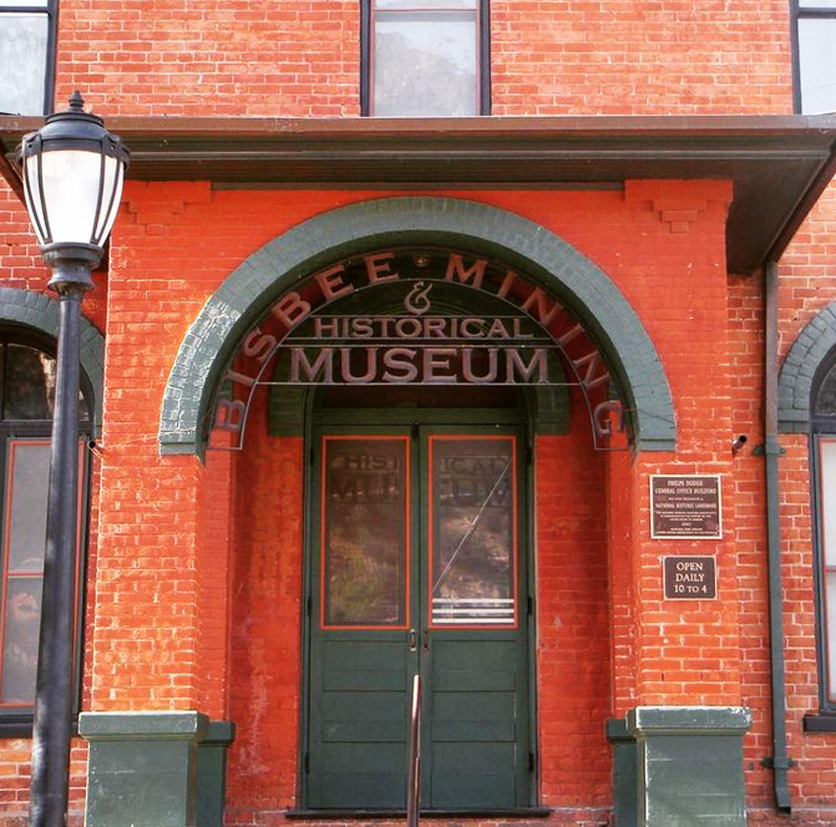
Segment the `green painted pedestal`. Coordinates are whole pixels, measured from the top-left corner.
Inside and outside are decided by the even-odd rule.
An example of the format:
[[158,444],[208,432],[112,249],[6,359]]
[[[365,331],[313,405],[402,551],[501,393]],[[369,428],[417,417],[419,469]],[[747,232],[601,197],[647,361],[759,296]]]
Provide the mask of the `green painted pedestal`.
[[208,734],[209,718],[197,712],[135,713],[82,713],[79,718],[79,732],[89,743],[86,827],[195,827],[197,815],[198,743]]
[[628,732],[626,721],[621,719],[609,719],[606,723],[606,737],[612,746],[613,756],[613,769],[612,774],[615,827],[637,827],[637,768],[636,741],[634,736]]
[[627,730],[636,739],[637,757],[637,824],[641,827],[746,827],[743,767],[742,739],[751,722],[750,711],[739,707],[638,707],[627,714]]

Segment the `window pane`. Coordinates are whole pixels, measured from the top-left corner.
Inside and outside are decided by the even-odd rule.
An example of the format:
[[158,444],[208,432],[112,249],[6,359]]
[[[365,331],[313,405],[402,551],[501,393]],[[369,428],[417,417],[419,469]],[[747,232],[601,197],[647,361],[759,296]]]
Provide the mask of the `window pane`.
[[824,563],[828,566],[836,566],[836,439],[821,439],[819,444],[820,450],[821,496],[822,541]]
[[406,599],[408,546],[407,485],[408,476],[407,441],[404,437],[379,438],[325,437],[324,442],[323,522],[323,626],[377,626],[402,627],[406,625]]
[[432,538],[431,559],[432,625],[458,624],[507,625],[515,622],[514,599],[515,537],[514,454],[512,438],[446,438],[432,437],[431,442],[431,526]]
[[799,8],[804,9],[832,9],[836,10],[836,0],[799,0]]
[[799,19],[799,57],[802,105],[802,113],[809,114],[836,112],[836,61],[833,56],[836,46],[836,19]]
[[9,458],[9,495],[7,499],[7,572],[12,573],[25,573],[42,572],[46,531],[46,512],[48,489],[50,454],[50,442],[32,441],[17,441],[10,443]]
[[380,12],[375,15],[374,63],[374,115],[379,116],[464,116],[477,114],[476,75],[476,18],[474,12],[443,13],[439,12]]
[[48,4],[46,0],[0,0],[0,8],[23,8],[46,9]]
[[2,667],[2,682],[0,686],[0,704],[29,704],[33,702],[37,667],[37,654],[42,595],[42,582],[40,577],[12,578],[7,582]]
[[53,413],[56,365],[55,359],[35,348],[22,345],[8,344],[5,384],[5,400],[4,419],[51,419]]
[[836,364],[834,364],[821,384],[814,406],[814,413],[821,415],[836,415]]
[[831,571],[826,574],[827,633],[827,648],[829,697],[833,700],[836,696],[836,571]]
[[48,16],[44,14],[23,14],[1,13],[0,18],[0,66],[4,67],[0,73],[0,112],[16,114],[43,114],[47,56],[48,30]]
[[375,9],[476,9],[477,5],[477,0],[375,0]]
[[[53,357],[36,348],[17,344],[8,344],[4,390],[3,419],[36,420],[51,419],[53,414],[56,371],[56,362]],[[78,415],[80,420],[89,420],[89,410],[83,395],[79,392]]]

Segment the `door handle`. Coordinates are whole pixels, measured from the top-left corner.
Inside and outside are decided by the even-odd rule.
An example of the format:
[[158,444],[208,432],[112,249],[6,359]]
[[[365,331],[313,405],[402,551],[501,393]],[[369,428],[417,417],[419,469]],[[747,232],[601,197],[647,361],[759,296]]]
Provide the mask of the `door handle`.
[[418,645],[417,634],[415,629],[410,629],[408,635],[408,639],[409,651],[413,652],[417,651],[417,643]]
[[423,642],[422,647],[425,652],[429,650],[429,634],[428,629],[425,628],[423,631]]

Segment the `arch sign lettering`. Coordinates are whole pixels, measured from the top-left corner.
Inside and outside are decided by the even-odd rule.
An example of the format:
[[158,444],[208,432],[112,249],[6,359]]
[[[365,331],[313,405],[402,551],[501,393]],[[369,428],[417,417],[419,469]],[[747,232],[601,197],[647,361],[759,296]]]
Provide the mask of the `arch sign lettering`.
[[232,448],[241,448],[248,412],[256,390],[263,386],[345,385],[350,386],[523,386],[537,390],[553,387],[577,387],[588,409],[596,449],[611,450],[610,437],[626,428],[621,403],[610,398],[610,374],[600,353],[582,325],[544,289],[496,262],[455,251],[429,249],[377,251],[340,261],[308,277],[280,297],[256,327],[244,337],[224,376],[225,394],[215,402],[214,428],[233,433]]

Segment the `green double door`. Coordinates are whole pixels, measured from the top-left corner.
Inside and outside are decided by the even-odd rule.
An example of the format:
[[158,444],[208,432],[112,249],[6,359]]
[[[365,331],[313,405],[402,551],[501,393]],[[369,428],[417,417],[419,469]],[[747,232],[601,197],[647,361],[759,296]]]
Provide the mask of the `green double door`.
[[422,809],[440,810],[517,808],[529,805],[533,761],[529,736],[529,682],[522,443],[515,429],[415,427],[407,429],[357,429],[317,433],[314,459],[319,484],[313,507],[310,645],[304,795],[309,809],[404,809],[413,675],[422,677]]

